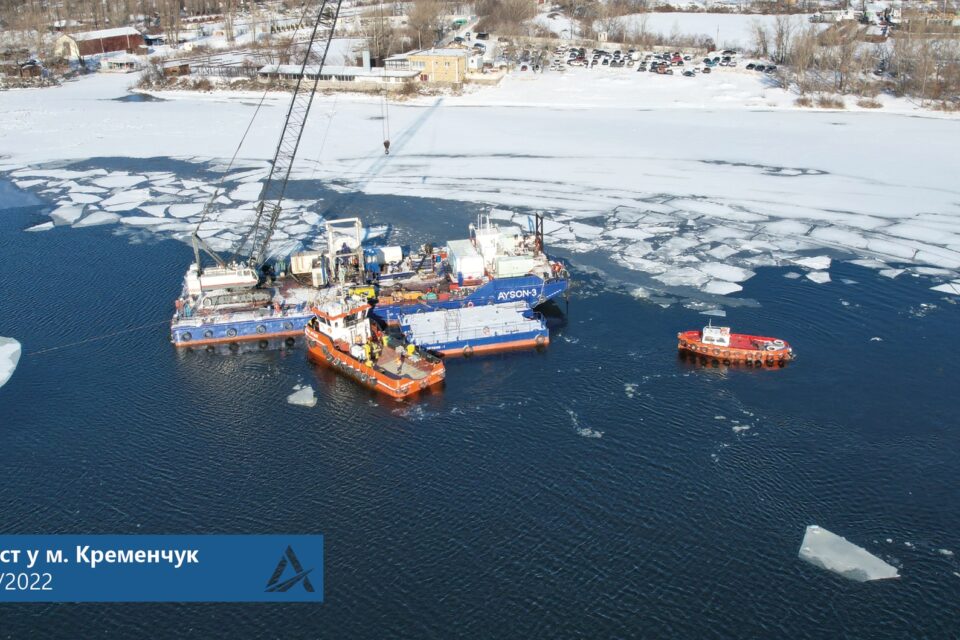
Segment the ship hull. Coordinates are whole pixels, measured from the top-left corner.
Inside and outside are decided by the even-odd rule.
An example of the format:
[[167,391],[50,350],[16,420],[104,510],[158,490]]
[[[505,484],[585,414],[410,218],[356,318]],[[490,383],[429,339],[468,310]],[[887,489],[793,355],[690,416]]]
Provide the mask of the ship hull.
[[445,299],[438,298],[428,299],[422,296],[414,300],[406,300],[402,302],[394,302],[390,300],[380,300],[371,313],[380,321],[390,325],[398,325],[402,315],[442,310],[458,309],[466,307],[515,302],[526,302],[530,308],[534,308],[560,296],[567,291],[569,284],[567,279],[560,278],[546,281],[538,276],[521,276],[523,277],[495,279],[481,285],[461,296],[452,295]]
[[[749,366],[763,367],[782,366],[796,358],[795,354],[789,344],[775,338],[742,334],[731,334],[730,346],[722,346],[704,343],[701,339],[701,331],[686,331],[678,334],[678,350],[680,354],[693,356],[702,360],[721,362],[725,364],[743,364]],[[765,345],[772,345],[776,343],[774,348]]]
[[267,315],[257,317],[253,314],[233,314],[209,317],[199,317],[175,319],[171,324],[171,341],[176,347],[181,348],[288,337],[296,337],[302,335],[307,323],[314,315],[308,310],[286,315]]

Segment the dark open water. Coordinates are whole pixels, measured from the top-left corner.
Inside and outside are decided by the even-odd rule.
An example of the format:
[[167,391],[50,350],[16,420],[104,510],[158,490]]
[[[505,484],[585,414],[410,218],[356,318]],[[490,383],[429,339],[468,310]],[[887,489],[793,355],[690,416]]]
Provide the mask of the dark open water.
[[[960,551],[960,523],[956,353],[952,338],[960,324],[960,310],[911,277],[888,280],[856,267],[835,262],[830,285],[783,278],[784,269],[761,269],[742,294],[762,304],[730,311],[733,327],[786,337],[801,354],[796,365],[774,372],[690,367],[676,358],[674,333],[703,324],[707,318],[677,305],[667,309],[611,291],[599,276],[583,276],[547,351],[449,362],[446,389],[411,404],[388,401],[307,363],[302,349],[227,355],[175,354],[163,326],[191,253],[175,240],[132,243],[109,227],[24,233],[23,228],[41,221],[42,206],[0,210],[0,334],[19,338],[26,352],[12,380],[0,390],[0,530],[5,533],[323,533],[326,537],[326,602],[321,605],[0,605],[0,636],[12,638],[189,637],[475,638],[664,637],[695,638],[949,638],[959,634],[960,563],[937,549]],[[796,558],[806,524],[818,523],[901,566],[900,581],[852,584]],[[386,220],[413,205],[425,233],[460,234],[469,217],[455,203],[343,196],[364,218]],[[303,381],[314,385],[320,401],[313,410],[287,405],[284,397]],[[32,352],[151,322],[158,326],[37,355]],[[0,195],[9,205],[23,196],[4,183]]]

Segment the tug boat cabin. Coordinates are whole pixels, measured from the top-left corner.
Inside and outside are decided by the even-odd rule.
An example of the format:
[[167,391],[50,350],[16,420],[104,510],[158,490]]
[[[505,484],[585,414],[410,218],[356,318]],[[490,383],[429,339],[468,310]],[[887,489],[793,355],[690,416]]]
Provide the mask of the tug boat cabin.
[[315,304],[313,308],[314,317],[308,322],[305,331],[308,353],[311,358],[330,367],[370,388],[395,398],[403,398],[418,393],[442,382],[445,376],[445,368],[441,360],[416,346],[394,338],[378,330],[369,317],[370,306],[362,296],[344,296]]

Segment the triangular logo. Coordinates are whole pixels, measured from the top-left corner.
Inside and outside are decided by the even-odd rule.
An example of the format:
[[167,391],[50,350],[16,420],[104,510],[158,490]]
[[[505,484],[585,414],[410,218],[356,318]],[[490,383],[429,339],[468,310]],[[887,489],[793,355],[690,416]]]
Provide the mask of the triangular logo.
[[[308,575],[313,569],[304,570],[291,546],[288,546],[281,557],[275,570],[267,584],[265,591],[270,592],[285,592],[298,583],[302,583],[305,590],[309,592],[314,592],[314,588],[309,579]],[[288,564],[293,568],[294,575],[282,581],[281,578],[287,568]]]

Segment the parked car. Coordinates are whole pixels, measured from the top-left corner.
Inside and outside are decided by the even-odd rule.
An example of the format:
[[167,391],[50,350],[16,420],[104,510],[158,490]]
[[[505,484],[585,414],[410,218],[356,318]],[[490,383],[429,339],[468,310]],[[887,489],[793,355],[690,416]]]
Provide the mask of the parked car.
[[712,72],[711,67],[705,67],[702,72],[704,74],[709,74]]
[[478,32],[476,35],[476,39],[479,40],[488,40],[489,38],[489,33],[483,32]]
[[758,64],[754,66],[754,70],[760,72],[766,71],[765,70],[765,66],[761,64]]
[[648,69],[646,65],[644,64],[640,64],[639,66],[638,64],[636,71],[639,72],[646,72]]
[[745,68],[748,70],[754,70],[756,66],[754,63],[748,63]]
[[767,65],[765,72],[769,74],[775,73],[777,71],[777,67],[774,65],[769,65],[768,67]]
[[683,72],[683,76],[688,77],[694,77],[695,75],[693,71],[688,70]]

